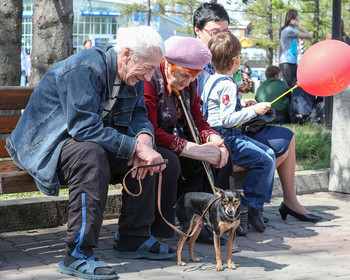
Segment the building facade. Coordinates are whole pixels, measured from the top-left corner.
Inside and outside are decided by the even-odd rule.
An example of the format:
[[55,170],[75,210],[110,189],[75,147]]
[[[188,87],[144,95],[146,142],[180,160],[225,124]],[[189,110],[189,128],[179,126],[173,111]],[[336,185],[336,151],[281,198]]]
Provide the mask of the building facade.
[[[91,38],[93,47],[95,45],[115,42],[117,34],[117,30],[120,26],[143,25],[147,24],[145,13],[135,12],[129,15],[122,15],[122,5],[132,1],[125,1],[110,0],[73,0],[73,7],[74,18],[73,31],[73,46],[77,52],[84,48],[83,43],[86,38]],[[186,23],[180,19],[161,15],[161,16],[154,14],[151,19],[150,25],[158,31],[164,40],[173,35],[190,36],[190,35],[180,31]],[[33,0],[23,0],[22,40],[22,45],[30,54],[32,47],[33,29],[32,25],[33,5]],[[156,10],[155,6],[152,10]]]

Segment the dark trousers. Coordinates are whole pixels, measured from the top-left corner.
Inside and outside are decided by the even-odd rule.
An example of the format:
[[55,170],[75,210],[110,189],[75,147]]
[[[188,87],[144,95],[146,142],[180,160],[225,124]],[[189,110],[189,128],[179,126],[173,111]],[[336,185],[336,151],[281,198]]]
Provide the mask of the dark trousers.
[[285,81],[290,88],[293,86],[293,81],[296,77],[297,68],[297,64],[287,63],[282,63],[278,65],[281,70],[283,80]]
[[[207,192],[212,193],[211,188],[201,162],[187,158],[179,157],[172,151],[163,147],[158,146],[157,150],[164,158],[170,160],[166,168],[162,173],[162,183],[161,206],[161,210],[164,217],[174,225],[175,219],[175,210],[174,206],[178,197],[187,192]],[[225,190],[234,188],[234,179],[232,158],[230,154],[227,164],[223,168],[219,169],[212,168],[215,180],[215,186]],[[174,233],[173,229],[168,226],[163,220],[159,213],[157,205],[156,206],[154,223],[152,224],[151,231],[154,236],[164,238],[168,238],[173,237]]]
[[[78,142],[73,139],[69,139],[65,144],[62,149],[57,169],[61,185],[68,185],[69,189],[69,205],[68,214],[67,233],[65,241],[68,247],[72,249],[79,245],[81,248],[86,247],[97,247],[101,227],[103,219],[103,214],[107,198],[108,186],[112,174],[124,174],[130,169],[127,165],[128,160],[119,158],[107,151],[99,145],[91,142]],[[127,194],[123,190],[121,214],[119,220],[119,233],[124,234],[138,236],[150,236],[150,226],[154,219],[155,189],[155,184],[156,176],[147,176],[142,182],[143,189],[142,194],[138,197],[133,197]],[[130,174],[126,180],[126,184],[130,191],[137,194],[139,190],[139,185],[137,179],[132,179]]]

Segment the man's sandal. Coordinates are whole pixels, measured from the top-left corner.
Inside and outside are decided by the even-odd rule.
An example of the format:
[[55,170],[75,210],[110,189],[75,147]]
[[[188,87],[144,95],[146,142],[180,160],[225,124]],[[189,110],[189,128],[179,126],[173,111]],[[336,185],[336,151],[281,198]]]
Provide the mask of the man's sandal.
[[110,267],[103,261],[97,261],[93,259],[95,258],[91,258],[87,259],[79,259],[70,264],[68,267],[64,265],[64,262],[62,261],[58,263],[58,268],[61,273],[79,277],[84,279],[99,280],[111,279],[115,279],[119,278],[117,274],[118,273],[116,273],[112,275],[95,275],[95,270],[98,268]]
[[173,257],[176,256],[177,252],[175,251],[170,251],[170,247],[165,245],[160,244],[160,248],[158,253],[156,253],[150,252],[151,247],[157,242],[158,242],[152,235],[148,240],[143,243],[136,251],[132,252],[126,252],[118,251],[117,249],[117,257],[121,258],[134,259],[140,259],[142,258],[154,260],[161,259],[168,259]]

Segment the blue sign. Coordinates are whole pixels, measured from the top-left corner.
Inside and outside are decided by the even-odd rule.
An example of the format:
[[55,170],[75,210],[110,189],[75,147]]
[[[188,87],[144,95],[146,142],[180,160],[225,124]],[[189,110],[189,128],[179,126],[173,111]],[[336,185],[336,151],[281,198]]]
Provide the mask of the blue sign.
[[146,18],[146,13],[144,12],[135,11],[134,14],[134,21],[137,22],[141,21],[141,22],[145,20]]
[[24,18],[28,18],[33,16],[33,10],[23,10],[22,18],[23,17]]
[[81,15],[84,16],[98,16],[113,17],[117,17],[121,15],[121,12],[116,11],[112,11],[96,10],[81,10]]

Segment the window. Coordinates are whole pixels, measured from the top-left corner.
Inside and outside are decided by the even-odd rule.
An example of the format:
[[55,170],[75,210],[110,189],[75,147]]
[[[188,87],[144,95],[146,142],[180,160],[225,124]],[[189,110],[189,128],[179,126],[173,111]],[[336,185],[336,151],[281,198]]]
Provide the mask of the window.
[[238,36],[240,35],[240,30],[233,30],[233,35]]

